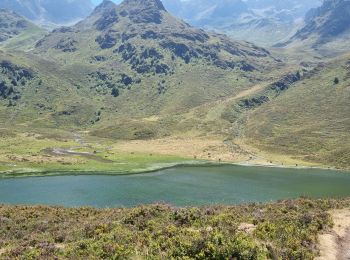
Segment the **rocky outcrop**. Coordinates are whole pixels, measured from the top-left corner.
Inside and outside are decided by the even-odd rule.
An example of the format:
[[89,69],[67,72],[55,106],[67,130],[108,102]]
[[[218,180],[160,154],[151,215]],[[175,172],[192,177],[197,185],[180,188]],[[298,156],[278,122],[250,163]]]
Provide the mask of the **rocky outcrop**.
[[198,58],[198,54],[194,49],[194,48],[187,45],[183,43],[178,43],[174,41],[168,40],[167,40],[160,43],[160,46],[171,51],[175,56],[180,58],[184,60],[187,64],[188,63],[194,58]]
[[129,76],[125,74],[122,74],[121,76],[121,80],[120,80],[123,85],[128,86],[132,84],[133,83],[133,79]]
[[116,9],[113,8],[108,10],[103,14],[105,15],[101,17],[95,22],[94,26],[95,25],[97,30],[102,31],[108,29],[114,24],[117,22],[118,22],[118,16],[116,10]]
[[245,99],[241,101],[239,105],[242,107],[249,109],[257,107],[263,104],[264,103],[268,102],[270,100],[269,97],[265,96],[262,96],[258,97],[249,99]]
[[171,36],[175,38],[184,39],[186,40],[195,42],[196,41],[203,43],[209,40],[210,36],[202,30],[197,30],[195,31],[183,33],[181,32],[171,33]]
[[21,90],[28,82],[34,78],[34,73],[32,70],[22,67],[16,65],[8,61],[0,61],[0,98],[5,99],[17,100],[21,98]]
[[287,90],[290,86],[291,85],[301,79],[301,76],[299,72],[295,73],[291,73],[283,77],[283,78],[276,82],[272,84],[270,88],[278,93],[282,91]]
[[105,34],[101,35],[96,38],[96,41],[99,45],[101,49],[106,49],[114,47],[117,44],[118,40],[118,35],[113,32],[114,31],[110,31]]
[[77,41],[71,38],[65,38],[67,39],[62,39],[58,42],[54,48],[60,50],[64,52],[75,52],[77,49],[76,45]]
[[141,74],[150,73],[162,74],[166,74],[170,71],[170,67],[162,62],[162,60],[165,57],[156,50],[158,49],[153,48],[139,49],[135,46],[129,43],[125,43],[127,44],[123,44],[117,49],[113,52],[121,54],[122,59],[130,64],[132,69]]
[[296,73],[290,73],[284,76],[280,79],[270,84],[264,91],[264,92],[259,95],[257,95],[253,97],[240,100],[238,103],[239,108],[250,109],[254,109],[264,104],[265,103],[269,102],[284,91],[288,90],[294,83],[298,82],[302,78],[300,73],[298,72],[294,72]]
[[10,79],[16,79],[17,81],[22,80],[29,80],[33,78],[34,78],[34,72],[30,69],[18,66],[9,61],[3,60],[4,61],[0,61],[0,73],[7,76]]
[[1,97],[5,99],[9,96],[14,93],[14,88],[12,86],[8,86],[5,81],[1,81],[0,79],[0,97]]
[[127,61],[131,59],[136,53],[136,48],[130,43],[126,43],[121,45],[113,52],[121,54],[122,57],[124,61]]
[[165,9],[163,5],[160,0],[125,0],[121,5],[120,10],[121,16],[129,16],[130,20],[135,23],[152,23],[159,24],[162,22],[163,12],[165,12]]

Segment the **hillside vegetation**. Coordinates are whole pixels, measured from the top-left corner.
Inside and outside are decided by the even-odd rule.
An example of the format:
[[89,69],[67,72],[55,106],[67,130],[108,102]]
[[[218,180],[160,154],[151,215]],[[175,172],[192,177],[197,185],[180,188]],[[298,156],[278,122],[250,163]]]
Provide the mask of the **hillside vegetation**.
[[293,201],[284,201],[266,205],[254,204],[230,207],[226,206],[214,206],[203,208],[175,208],[165,205],[142,206],[129,209],[99,209],[86,208],[66,209],[57,207],[29,206],[0,206],[0,214],[3,228],[0,234],[0,255],[2,259],[24,258],[29,259],[84,259],[88,258],[107,259],[122,259],[129,258],[146,259],[150,258],[155,259],[173,258],[180,259],[224,259],[228,258],[247,259],[312,259],[319,254],[317,246],[319,233],[331,229],[333,221],[327,211],[332,209],[350,207],[350,200],[316,200],[300,199]]
[[324,164],[333,165],[340,167],[348,167],[350,160],[350,108],[349,104],[350,94],[350,58],[347,56],[326,64],[321,64],[313,70],[305,74],[302,80],[293,84],[290,89],[269,102],[263,104],[249,114],[249,119],[246,126],[245,136],[250,144],[267,151],[277,154],[288,154],[300,159],[307,161],[317,161]]

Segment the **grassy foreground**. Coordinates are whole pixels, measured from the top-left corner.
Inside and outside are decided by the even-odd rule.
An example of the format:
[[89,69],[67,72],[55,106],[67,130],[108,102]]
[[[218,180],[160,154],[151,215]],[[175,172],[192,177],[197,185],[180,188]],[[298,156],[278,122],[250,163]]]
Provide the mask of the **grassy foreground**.
[[106,209],[78,208],[71,209],[58,207],[28,206],[0,206],[0,259],[159,259],[312,259],[318,255],[317,242],[317,237],[319,233],[330,228],[333,222],[327,210],[350,207],[350,199],[338,200],[320,200],[298,199],[278,202],[271,204],[254,204],[230,207],[226,206],[221,206],[197,208],[176,208],[166,205],[141,206],[133,208]]

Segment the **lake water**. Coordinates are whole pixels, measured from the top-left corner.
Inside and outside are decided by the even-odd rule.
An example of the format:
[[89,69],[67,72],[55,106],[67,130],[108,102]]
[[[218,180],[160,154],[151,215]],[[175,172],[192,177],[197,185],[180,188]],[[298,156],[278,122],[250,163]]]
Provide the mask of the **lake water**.
[[264,202],[303,196],[314,197],[345,197],[350,196],[350,173],[328,170],[306,169],[288,169],[257,167],[249,167],[225,165],[223,166],[183,167],[161,170],[157,172],[134,175],[114,176],[92,175],[65,176],[5,179],[0,179],[0,204],[38,204],[72,206],[114,207],[163,202],[178,206],[188,206],[218,204],[234,204],[250,202]]

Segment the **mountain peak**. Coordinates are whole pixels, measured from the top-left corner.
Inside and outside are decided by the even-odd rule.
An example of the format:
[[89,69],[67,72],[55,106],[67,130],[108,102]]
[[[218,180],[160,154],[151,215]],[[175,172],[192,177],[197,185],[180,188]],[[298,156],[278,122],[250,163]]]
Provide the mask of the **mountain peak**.
[[98,12],[102,12],[110,10],[115,8],[118,6],[115,3],[110,0],[104,0],[102,3],[95,8],[94,13]]
[[165,11],[165,8],[163,4],[160,0],[124,0],[123,5],[133,7],[144,8],[148,9],[149,8],[156,9],[160,10]]
[[160,0],[124,0],[119,6],[120,12],[122,16],[128,16],[133,22],[138,23],[154,23],[159,24],[162,22],[163,14],[166,10]]
[[[112,26],[117,22],[118,22],[117,5],[113,2],[109,0],[104,0],[101,4],[96,7],[90,17],[97,18],[97,20],[95,20],[94,24],[96,28],[97,29],[101,31],[106,29]],[[84,21],[81,23],[79,24],[84,24]],[[88,21],[89,19],[90,18],[85,19]]]

